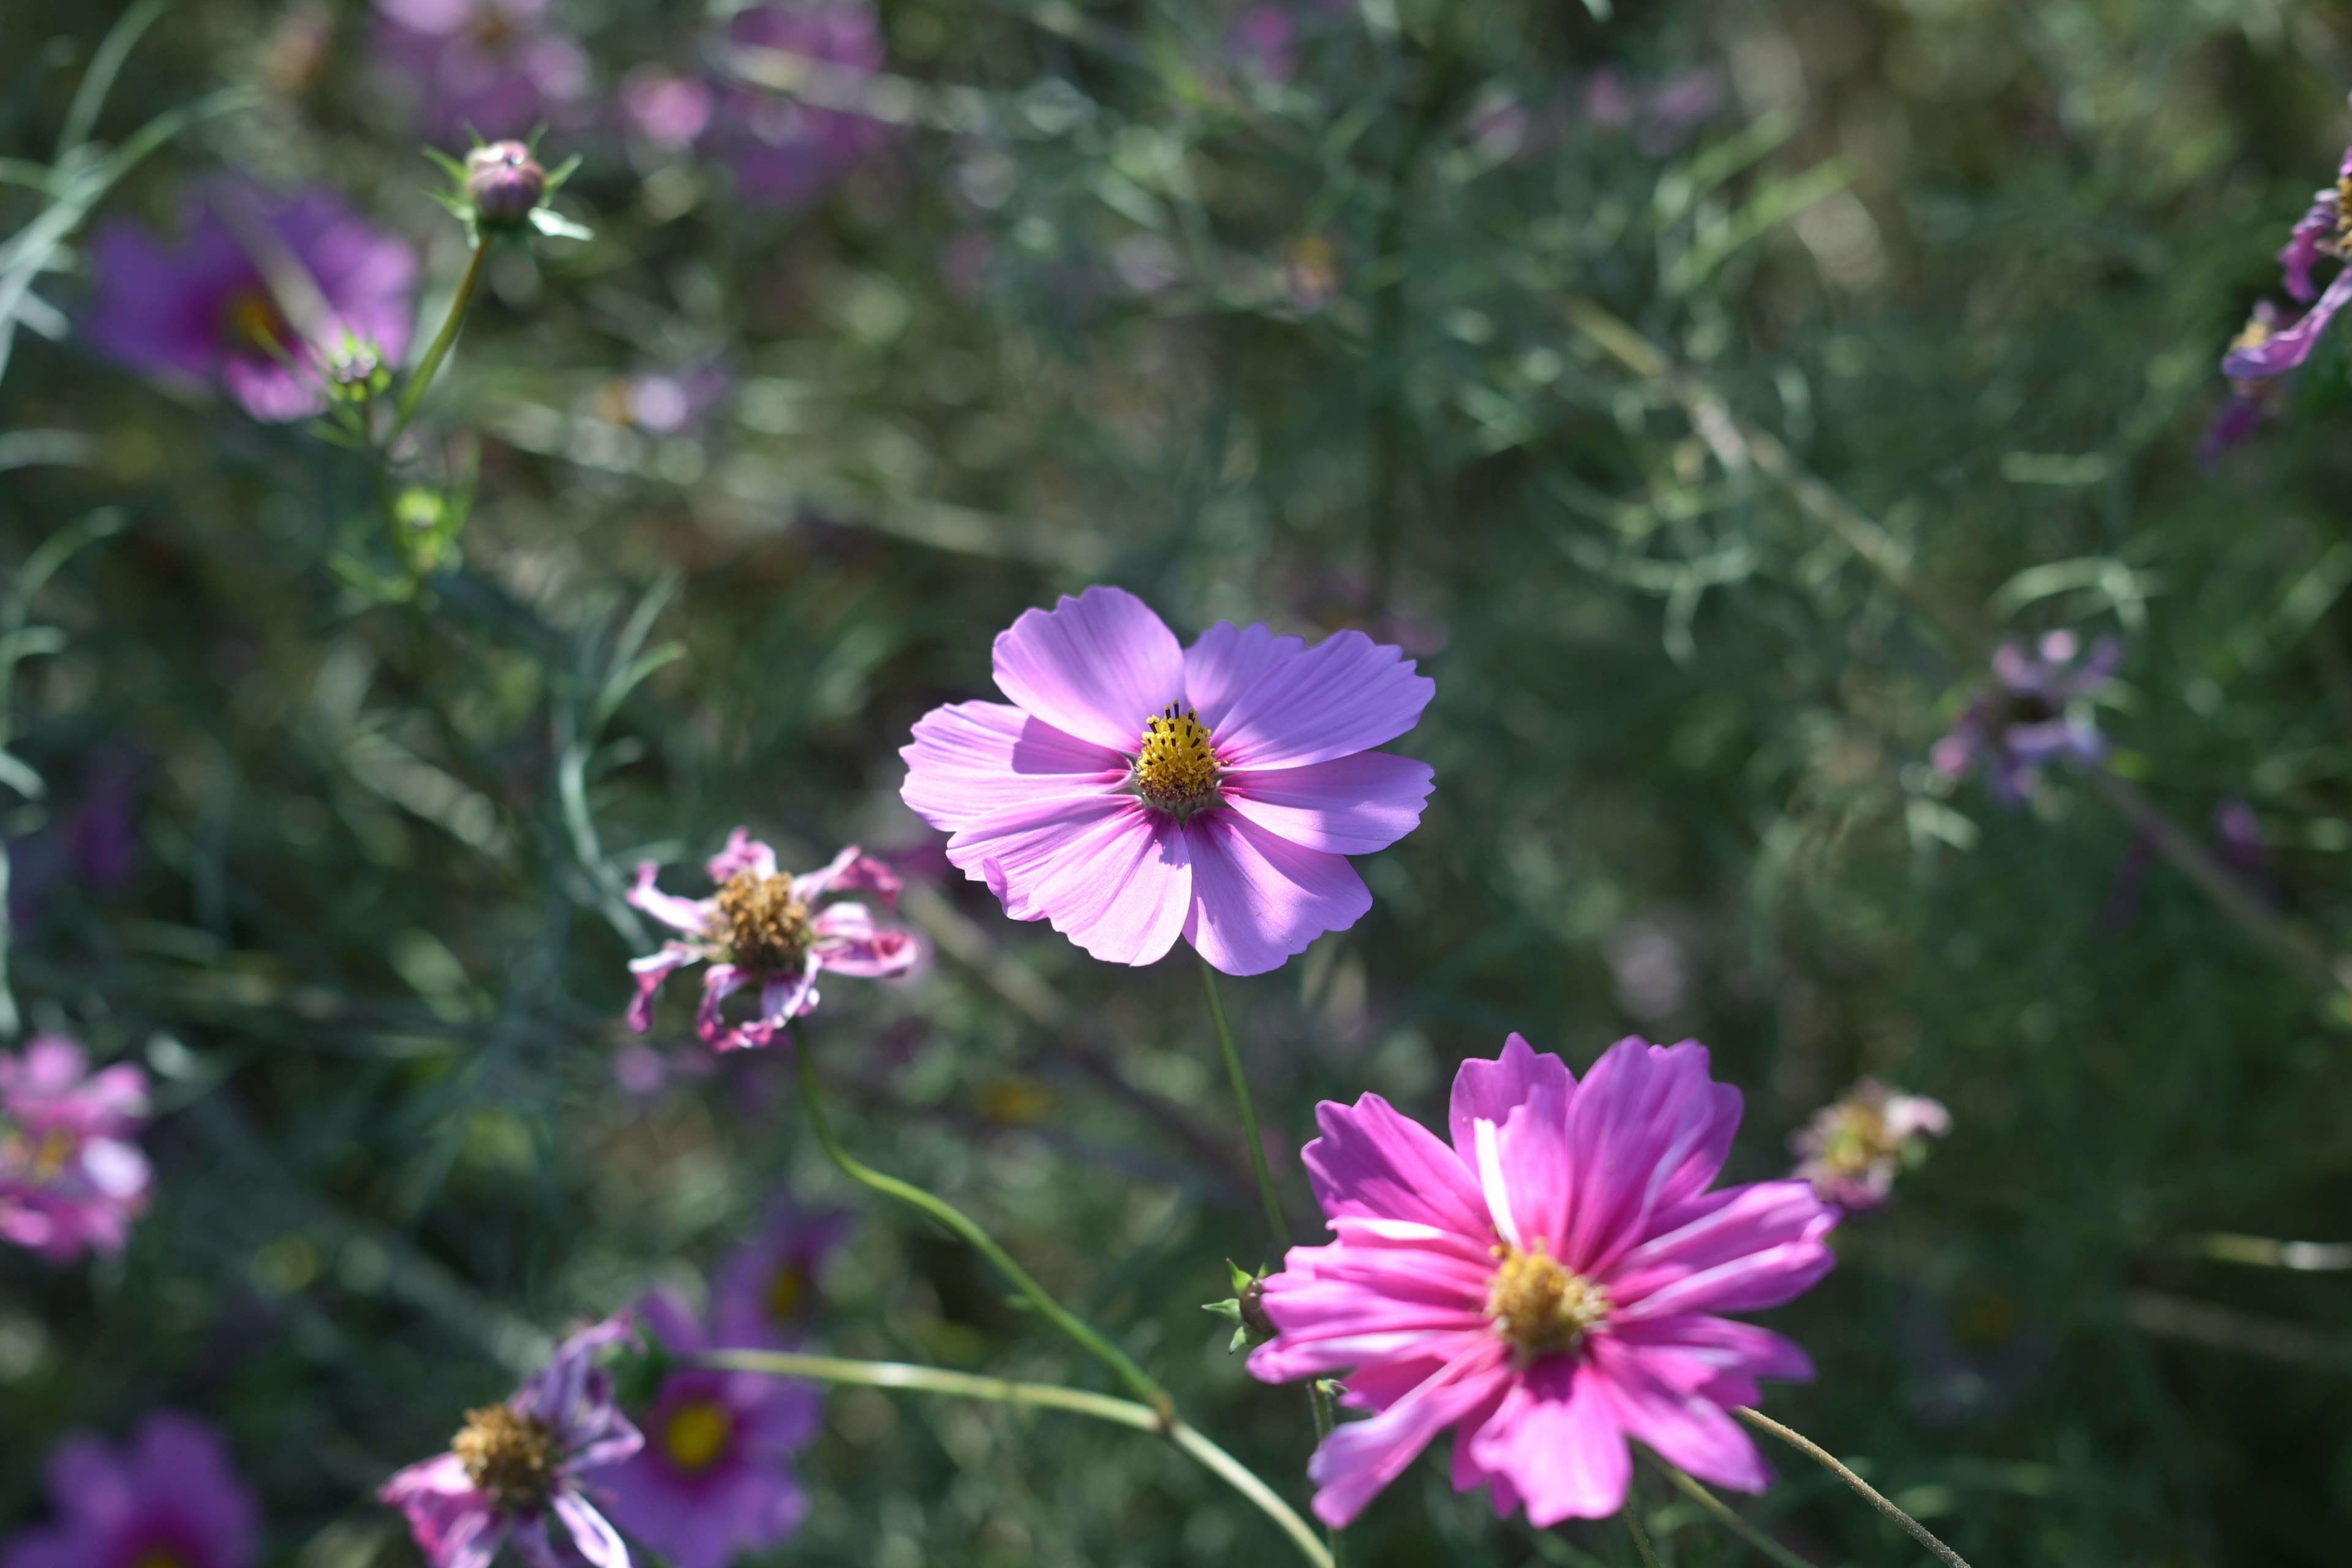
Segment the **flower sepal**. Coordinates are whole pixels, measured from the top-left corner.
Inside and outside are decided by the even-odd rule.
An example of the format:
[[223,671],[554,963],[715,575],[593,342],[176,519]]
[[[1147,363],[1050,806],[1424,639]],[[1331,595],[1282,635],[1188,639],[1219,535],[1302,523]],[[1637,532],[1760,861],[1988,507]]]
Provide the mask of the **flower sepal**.
[[538,163],[536,133],[529,142],[507,141],[474,144],[462,161],[430,147],[425,153],[450,179],[450,188],[431,195],[467,226],[468,235],[478,242],[485,235],[519,234],[527,227],[543,236],[583,241],[593,238],[593,231],[559,213],[548,204],[582,163],[577,154],[551,171]]

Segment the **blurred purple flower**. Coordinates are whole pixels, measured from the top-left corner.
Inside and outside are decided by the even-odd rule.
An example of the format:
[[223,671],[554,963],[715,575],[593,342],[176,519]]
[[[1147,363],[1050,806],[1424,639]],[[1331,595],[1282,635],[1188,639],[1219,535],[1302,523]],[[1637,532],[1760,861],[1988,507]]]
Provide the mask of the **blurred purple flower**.
[[89,1249],[118,1253],[125,1244],[130,1225],[148,1206],[150,1165],[134,1141],[147,1117],[146,1076],[136,1065],[117,1064],[89,1074],[86,1054],[78,1042],[43,1035],[31,1040],[21,1054],[0,1054],[0,1238],[37,1251],[53,1261],[69,1261]]
[[1711,68],[1696,68],[1678,72],[1660,83],[1648,98],[1635,144],[1653,156],[1670,152],[1686,141],[1692,132],[1718,111],[1726,99],[1723,75]]
[[63,879],[78,882],[91,893],[102,895],[121,891],[135,875],[140,847],[138,809],[144,786],[144,764],[136,752],[123,746],[101,746],[85,757],[79,798],[42,827],[9,841],[8,915],[14,930],[27,931],[38,922],[48,890]]
[[98,288],[83,329],[100,350],[129,364],[171,376],[223,385],[256,419],[281,423],[314,416],[327,405],[325,356],[346,330],[372,342],[383,363],[398,363],[408,347],[418,258],[409,245],[356,216],[339,194],[317,187],[289,195],[269,193],[240,178],[206,182],[192,195],[189,231],[178,243],[166,243],[135,223],[118,220],[102,226],[91,245]]
[[2286,293],[2310,308],[2298,318],[2286,319],[2266,301],[2257,306],[2253,317],[2222,360],[2222,373],[2234,383],[2262,382],[2280,376],[2304,363],[2336,315],[2352,300],[2352,267],[2341,268],[2324,291],[2318,291],[2312,273],[2321,259],[2347,260],[2347,199],[2352,199],[2352,145],[2347,147],[2340,162],[2337,184],[2319,190],[2277,256]]
[[1280,5],[1261,4],[1249,6],[1233,22],[1226,37],[1227,54],[1244,71],[1266,82],[1279,85],[1291,80],[1297,67],[1297,26],[1289,12]]
[[1951,1127],[1949,1113],[1938,1100],[1895,1090],[1875,1079],[1864,1078],[1838,1100],[1818,1110],[1805,1127],[1790,1136],[1790,1149],[1801,1160],[1791,1175],[1811,1183],[1820,1197],[1852,1214],[1885,1206],[1899,1170],[1924,1158],[1927,1139],[1946,1137]]
[[714,100],[710,88],[699,80],[677,76],[657,66],[646,66],[631,70],[622,82],[619,101],[622,116],[626,126],[655,145],[673,152],[692,146],[710,124]]
[[2063,757],[2089,767],[2105,756],[2105,744],[2087,710],[2086,698],[2109,683],[2123,654],[2121,644],[2114,637],[2102,637],[2077,666],[2082,645],[2074,632],[2057,629],[2044,635],[2031,654],[2017,641],[2003,642],[1991,658],[1995,681],[1970,703],[1952,730],[1932,749],[1931,761],[1939,773],[1956,780],[1979,762],[1994,798],[2006,806],[2021,805],[2038,783],[2043,764]]
[[[864,903],[842,901],[817,908],[819,900],[859,889],[875,891],[894,907],[900,883],[892,869],[851,846],[820,870],[795,877],[780,870],[773,849],[739,827],[707,868],[719,891],[698,901],[662,892],[656,887],[657,866],[642,862],[627,901],[688,939],[667,941],[656,952],[632,962],[638,994],[627,1015],[630,1028],[641,1034],[650,1028],[652,999],[670,973],[698,963],[709,963],[698,1020],[699,1037],[719,1051],[768,1046],[787,1023],[818,1005],[817,977],[825,969],[857,977],[881,978],[902,973],[919,958],[918,943],[908,932],[877,926]],[[757,1017],[747,1023],[728,1027],[719,1015],[725,998],[748,985],[760,989]]]
[[1586,82],[1584,96],[1584,114],[1592,123],[1608,128],[1621,128],[1631,123],[1638,111],[1640,100],[1622,73],[1611,67],[1604,66],[1595,70]]
[[[895,139],[895,127],[860,113],[824,108],[745,84],[728,89],[706,142],[732,164],[741,197],[758,205],[790,208],[812,200],[848,170]],[[855,87],[881,71],[885,47],[877,16],[870,6],[852,0],[819,0],[813,4],[768,4],[738,13],[729,24],[728,43],[738,51],[762,51],[796,58],[798,69],[820,71],[835,88]]]
[[556,0],[376,0],[375,55],[394,77],[395,91],[409,103],[421,131],[439,140],[453,140],[460,135],[496,138],[526,135],[543,123],[569,124],[579,120],[590,86],[589,58],[574,39],[553,26]]
[[[557,1347],[548,1364],[505,1403],[471,1410],[448,1452],[401,1470],[379,1489],[380,1500],[402,1510],[430,1568],[486,1568],[506,1542],[532,1568],[574,1568],[583,1558],[594,1568],[629,1568],[631,1558],[621,1538],[580,1488],[581,1473],[623,1460],[641,1447],[642,1436],[614,1404],[611,1375],[593,1364],[599,1351],[628,1337],[634,1326],[625,1311],[572,1336]],[[570,1537],[570,1551],[548,1531],[551,1513]]]
[[[739,1552],[760,1552],[795,1531],[807,1511],[807,1496],[790,1468],[791,1457],[815,1438],[822,1419],[823,1399],[807,1383],[773,1376],[680,1367],[667,1373],[650,1404],[634,1415],[647,1440],[632,1458],[583,1477],[583,1483],[601,1489],[614,1521],[677,1568],[726,1568]],[[640,1301],[637,1311],[664,1352],[687,1358],[721,1343],[667,1294],[655,1293]]]
[[669,370],[641,372],[606,383],[595,395],[594,408],[597,416],[614,426],[632,426],[656,435],[675,435],[696,425],[724,400],[734,385],[733,377],[726,366],[714,361]]
[[251,1568],[257,1558],[258,1515],[254,1496],[235,1470],[221,1436],[206,1424],[173,1413],[159,1411],[146,1415],[131,1445],[121,1450],[90,1435],[69,1435],[50,1453],[47,1486],[58,1522],[25,1531],[8,1542],[0,1568]]
[[848,1214],[832,1210],[804,1210],[785,1199],[774,1203],[760,1234],[730,1255],[719,1271],[712,1307],[712,1342],[730,1348],[790,1349],[802,1342],[819,1306],[819,1279],[826,1258],[842,1244],[853,1221]]

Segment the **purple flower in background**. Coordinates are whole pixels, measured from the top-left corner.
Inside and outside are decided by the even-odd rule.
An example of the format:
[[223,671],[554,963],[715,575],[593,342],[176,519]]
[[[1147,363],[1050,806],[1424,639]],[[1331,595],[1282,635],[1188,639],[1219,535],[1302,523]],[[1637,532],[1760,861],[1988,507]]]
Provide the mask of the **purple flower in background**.
[[[650,1028],[652,999],[671,972],[698,963],[708,963],[697,1029],[703,1041],[722,1051],[770,1045],[786,1023],[818,1005],[817,977],[825,969],[857,977],[880,978],[905,973],[919,958],[918,943],[908,932],[879,927],[863,903],[842,901],[818,907],[819,900],[858,889],[873,890],[894,908],[900,881],[888,867],[849,846],[824,868],[797,877],[780,871],[773,849],[739,827],[707,868],[719,891],[698,901],[662,892],[656,886],[657,866],[642,862],[627,900],[688,938],[667,941],[657,952],[632,962],[638,994],[628,1014],[629,1027],[641,1034]],[[721,1020],[721,1003],[746,985],[759,988],[758,1015],[748,1023],[729,1026]]]
[[1951,1127],[1950,1114],[1938,1100],[1897,1090],[1876,1079],[1865,1078],[1842,1099],[1818,1110],[1805,1127],[1790,1136],[1790,1149],[1801,1160],[1792,1175],[1811,1184],[1819,1196],[1850,1213],[1881,1208],[1888,1201],[1897,1172],[1924,1159],[1927,1139],[1946,1137]]
[[125,745],[99,746],[85,756],[78,799],[43,826],[9,841],[8,912],[13,928],[22,932],[38,922],[49,889],[68,879],[97,896],[116,893],[127,887],[136,871],[140,848],[139,807],[144,786],[144,763],[138,752]]
[[[2210,471],[2224,454],[2250,441],[2263,425],[2278,413],[2294,374],[2292,368],[2274,376],[2231,380],[2229,394],[2212,416],[2196,455],[2200,468]],[[2258,348],[2275,336],[2285,318],[2273,301],[2259,300],[2233,347]]]
[[1244,71],[1266,82],[1278,85],[1289,81],[1297,69],[1297,26],[1288,11],[1279,5],[1263,4],[1249,6],[1233,22],[1226,37],[1227,53]]
[[719,1271],[712,1306],[713,1342],[730,1348],[790,1349],[801,1342],[819,1304],[819,1279],[825,1258],[840,1246],[849,1228],[852,1216],[836,1210],[803,1210],[785,1199],[775,1203],[760,1234],[731,1255]]
[[215,1428],[177,1413],[157,1412],[145,1416],[131,1445],[121,1451],[91,1435],[68,1436],[50,1453],[47,1486],[58,1522],[25,1531],[8,1542],[0,1568],[250,1568],[257,1559],[258,1516],[255,1498],[233,1468],[226,1445]]
[[421,129],[438,140],[526,136],[544,122],[571,123],[578,119],[590,88],[589,58],[575,40],[553,26],[558,0],[377,0],[376,58],[388,68],[395,93],[407,101]]
[[98,288],[83,329],[100,350],[126,363],[171,377],[222,385],[257,419],[281,423],[313,416],[326,407],[329,357],[347,331],[371,344],[382,363],[398,363],[409,345],[417,258],[410,246],[356,216],[340,195],[322,188],[281,195],[233,177],[208,182],[194,193],[187,234],[167,243],[133,222],[117,220],[101,226],[91,244]]
[[711,89],[701,81],[675,75],[657,66],[646,66],[631,70],[622,82],[619,101],[622,117],[630,129],[656,146],[676,152],[691,146],[700,138],[712,119],[713,100]]
[[[789,209],[811,200],[845,172],[894,139],[894,127],[846,108],[828,108],[747,84],[728,89],[707,142],[732,164],[740,195],[757,205]],[[878,18],[870,6],[849,0],[822,0],[814,4],[771,4],[739,12],[730,23],[728,36],[739,80],[813,79],[810,99],[850,98],[882,68],[885,49]]]
[[1930,754],[1935,768],[1956,780],[1979,762],[1995,799],[2008,807],[2021,805],[2038,783],[2042,766],[2061,757],[2089,767],[2105,756],[2105,745],[2088,710],[2088,698],[2109,683],[2123,654],[2120,642],[2103,637],[2077,664],[2082,645],[2074,632],[2057,629],[2043,636],[2031,653],[2015,641],[2002,643],[1991,658],[1996,682],[1978,696]]
[[901,797],[930,825],[951,834],[948,858],[971,879],[986,881],[1013,920],[1043,919],[1099,960],[1132,964],[1156,963],[1181,936],[1223,973],[1251,975],[1275,969],[1326,931],[1347,929],[1370,909],[1370,894],[1346,857],[1383,849],[1417,826],[1433,777],[1427,763],[1372,749],[1413,727],[1435,689],[1397,648],[1345,629],[1309,650],[1300,638],[1218,623],[1185,649],[1154,612],[1125,590],[1097,585],[1048,611],[1029,610],[994,641],[994,679],[1012,705],[971,701],[936,709],[916,725]]
[[1250,1356],[1250,1372],[1269,1382],[1345,1373],[1348,1405],[1377,1414],[1336,1427],[1309,1461],[1318,1516],[1336,1526],[1349,1522],[1445,1428],[1454,1428],[1452,1476],[1457,1492],[1486,1484],[1499,1516],[1522,1507],[1535,1527],[1617,1512],[1630,1482],[1629,1436],[1700,1479],[1753,1492],[1769,1481],[1763,1459],[1725,1407],[1756,1403],[1759,1378],[1809,1379],[1812,1368],[1802,1349],[1778,1334],[1718,1315],[1781,1304],[1812,1286],[1834,1263],[1825,1239],[1837,1217],[1801,1181],[1764,1182],[1710,1192],[1742,1114],[1738,1090],[1712,1081],[1705,1047],[1618,1041],[1578,1083],[1564,1062],[1511,1036],[1499,1059],[1465,1061],[1453,1086],[1448,1143],[1370,1094],[1351,1107],[1325,1102],[1304,1157],[1336,1241],[1288,1251],[1284,1270],[1263,1282],[1263,1308],[1278,1333]]
[[[470,1411],[449,1452],[399,1471],[378,1491],[380,1500],[402,1510],[430,1568],[486,1568],[508,1542],[531,1568],[574,1568],[583,1559],[594,1568],[629,1568],[631,1558],[621,1538],[580,1487],[581,1473],[625,1459],[641,1447],[641,1435],[614,1404],[611,1375],[593,1365],[596,1353],[633,1332],[625,1311],[572,1336],[557,1347],[547,1366],[505,1403]],[[551,1515],[569,1538],[570,1551],[549,1529]]]
[[2347,258],[2347,199],[2352,199],[2352,147],[2347,147],[2340,163],[2337,184],[2319,190],[2278,255],[2285,291],[2294,300],[2310,307],[2297,318],[2285,318],[2267,302],[2258,306],[2252,321],[2232,343],[2222,362],[2222,373],[2234,383],[2257,383],[2278,377],[2304,363],[2332,321],[2352,299],[2352,268],[2341,268],[2324,291],[2318,289],[2312,273],[2322,258],[2342,262]]
[[31,1040],[21,1054],[0,1054],[0,1238],[37,1251],[53,1261],[69,1261],[89,1249],[110,1253],[122,1250],[131,1223],[147,1205],[152,1171],[134,1141],[147,1114],[146,1075],[135,1065],[117,1064],[89,1074],[85,1050],[70,1039],[46,1035]]
[[656,435],[675,435],[697,425],[726,398],[734,386],[733,374],[719,362],[708,362],[670,370],[641,372],[605,383],[593,396],[593,412],[606,423],[623,426],[632,426]]
[[1694,68],[1667,78],[1649,95],[1636,142],[1641,150],[1653,155],[1664,153],[1682,144],[1704,122],[1714,116],[1726,100],[1723,74],[1710,68]]
[[[635,1456],[582,1478],[603,1491],[613,1521],[677,1568],[725,1568],[739,1552],[758,1552],[790,1536],[807,1512],[807,1496],[789,1466],[793,1455],[815,1438],[822,1418],[822,1396],[805,1383],[767,1375],[680,1367],[667,1373],[649,1405],[633,1414],[646,1440]],[[636,1310],[663,1351],[681,1359],[730,1342],[706,1331],[675,1299],[657,1292],[644,1299]]]

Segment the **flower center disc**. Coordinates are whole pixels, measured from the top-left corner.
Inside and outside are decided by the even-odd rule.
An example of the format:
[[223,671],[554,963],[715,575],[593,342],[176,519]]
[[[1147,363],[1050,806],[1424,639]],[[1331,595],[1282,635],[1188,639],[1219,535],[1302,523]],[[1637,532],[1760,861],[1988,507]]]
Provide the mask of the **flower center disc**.
[[785,874],[762,879],[748,868],[735,873],[715,895],[721,929],[714,933],[738,966],[762,974],[796,973],[804,963],[810,941],[810,917],[807,906],[793,898],[791,878]]
[[1173,705],[1146,721],[1132,774],[1135,789],[1146,804],[1183,816],[1201,807],[1217,803],[1219,767],[1209,730],[1190,709],[1180,716]]
[[1490,1284],[1487,1314],[1500,1333],[1516,1347],[1523,1360],[1575,1349],[1592,1327],[1606,1319],[1610,1307],[1605,1289],[1554,1261],[1540,1242],[1526,1252],[1504,1243],[1493,1249],[1500,1262]]
[[467,1423],[451,1444],[475,1487],[494,1494],[506,1509],[529,1510],[543,1505],[553,1487],[558,1459],[556,1435],[544,1422],[500,1404],[467,1412]]
[[1822,1165],[1840,1174],[1861,1175],[1879,1162],[1900,1155],[1901,1141],[1892,1136],[1885,1113],[1870,1105],[1852,1102],[1838,1107],[1818,1158]]
[[732,1433],[733,1420],[730,1411],[709,1400],[696,1400],[680,1405],[664,1424],[662,1440],[664,1451],[677,1468],[691,1475],[707,1469],[723,1456]]
[[797,1264],[786,1264],[776,1270],[771,1280],[766,1301],[767,1310],[772,1319],[782,1324],[791,1324],[796,1320],[805,1291],[803,1272]]
[[235,347],[268,352],[289,353],[296,336],[267,290],[257,287],[241,289],[227,301],[221,313],[221,331],[226,341]]

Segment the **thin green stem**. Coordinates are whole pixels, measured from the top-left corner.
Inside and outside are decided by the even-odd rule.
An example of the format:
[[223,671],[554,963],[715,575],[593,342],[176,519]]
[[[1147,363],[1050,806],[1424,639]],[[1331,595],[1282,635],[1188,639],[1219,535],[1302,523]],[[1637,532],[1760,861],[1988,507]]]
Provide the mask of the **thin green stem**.
[[394,420],[384,439],[387,447],[405,429],[440,366],[454,345],[478,289],[489,244],[488,233],[477,236],[474,247],[447,313],[427,351],[412,373],[399,402]]
[[[1328,1384],[1319,1377],[1309,1382],[1310,1405],[1318,1446],[1329,1436],[1336,1424],[1335,1404]],[[1327,1528],[1326,1539],[1333,1563],[1342,1568],[1346,1558],[1344,1532],[1336,1526]]]
[[695,1364],[724,1370],[789,1376],[882,1388],[906,1389],[1077,1414],[1164,1436],[1247,1499],[1281,1528],[1316,1568],[1336,1568],[1332,1558],[1316,1538],[1313,1529],[1255,1474],[1203,1435],[1155,1406],[1058,1385],[1017,1382],[907,1363],[881,1363],[788,1352],[718,1350],[691,1358]]
[[1649,1456],[1676,1489],[1749,1546],[1782,1568],[1818,1568],[1815,1564],[1766,1535],[1694,1478],[1653,1454]]
[[1216,982],[1214,969],[1202,958],[1201,967],[1202,986],[1231,1083],[1258,1190],[1272,1237],[1277,1247],[1286,1252],[1292,1241],[1283,1208],[1271,1176],[1248,1084]]
[[1633,1538],[1644,1568],[1660,1568],[1659,1561],[1650,1542],[1639,1521],[1637,1506],[1630,1492],[1621,1510],[1621,1515]]
[[1825,1449],[1805,1436],[1751,1408],[1739,1406],[1731,1409],[1734,1415],[1749,1425],[1769,1433],[1803,1453],[1832,1473],[1857,1494],[1894,1520],[1949,1568],[1969,1568],[1962,1557]]
[[795,1022],[791,1030],[811,1124],[828,1155],[843,1173],[869,1189],[914,1208],[938,1221],[986,1258],[1038,1312],[1082,1349],[1104,1363],[1148,1405],[1172,1423],[1175,1411],[1168,1394],[1123,1352],[1058,1303],[975,1222],[950,1205],[920,1187],[874,1170],[849,1154],[839,1142],[825,1113],[813,1053],[804,1033]]

